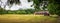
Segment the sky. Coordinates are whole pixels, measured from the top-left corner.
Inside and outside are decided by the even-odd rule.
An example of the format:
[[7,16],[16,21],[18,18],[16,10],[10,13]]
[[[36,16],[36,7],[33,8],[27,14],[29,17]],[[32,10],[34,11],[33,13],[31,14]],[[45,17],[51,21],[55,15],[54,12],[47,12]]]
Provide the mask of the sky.
[[[10,10],[14,10],[23,9],[30,9],[28,8],[34,9],[34,6],[31,7],[32,4],[33,6],[33,1],[29,2],[27,1],[29,0],[19,0],[22,2],[20,3],[22,4],[18,5],[13,4]],[[9,6],[7,5],[6,4],[7,0],[2,0],[3,3],[2,3],[1,7],[5,7],[3,6],[6,5],[6,8],[4,9],[9,10]],[[0,4],[1,4],[1,3],[0,2]]]

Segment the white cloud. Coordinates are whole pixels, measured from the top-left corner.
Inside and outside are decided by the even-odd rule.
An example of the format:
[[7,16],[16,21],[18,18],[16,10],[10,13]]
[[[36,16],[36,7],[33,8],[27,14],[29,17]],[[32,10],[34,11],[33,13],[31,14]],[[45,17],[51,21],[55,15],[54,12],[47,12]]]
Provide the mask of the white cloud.
[[[33,1],[29,2],[26,0],[19,0],[21,1],[21,5],[16,5],[14,4],[11,8],[11,10],[18,10],[20,8],[25,9],[30,8],[34,8],[30,6],[33,4]],[[7,0],[2,0],[3,4],[5,5],[5,4]],[[9,6],[6,6],[7,11],[9,8]]]

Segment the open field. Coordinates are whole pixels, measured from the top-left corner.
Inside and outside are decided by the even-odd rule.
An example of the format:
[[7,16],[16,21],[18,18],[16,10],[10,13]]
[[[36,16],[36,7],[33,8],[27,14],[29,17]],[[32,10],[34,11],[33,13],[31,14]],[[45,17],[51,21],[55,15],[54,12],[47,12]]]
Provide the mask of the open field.
[[48,16],[38,15],[34,16],[33,14],[29,15],[23,15],[11,14],[7,14],[3,15],[0,15],[0,23],[56,23],[56,18]]

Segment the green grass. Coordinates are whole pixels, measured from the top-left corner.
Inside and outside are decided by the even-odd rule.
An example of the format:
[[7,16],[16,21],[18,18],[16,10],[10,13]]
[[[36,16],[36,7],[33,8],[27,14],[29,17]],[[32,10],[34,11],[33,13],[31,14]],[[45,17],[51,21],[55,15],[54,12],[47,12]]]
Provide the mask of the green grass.
[[5,14],[1,16],[0,14],[0,23],[56,23],[56,18],[53,18],[57,16],[51,16],[53,17],[48,16],[38,15],[34,16],[33,14],[28,15],[30,14],[25,15],[21,14],[22,15],[17,14],[19,15],[15,14]]

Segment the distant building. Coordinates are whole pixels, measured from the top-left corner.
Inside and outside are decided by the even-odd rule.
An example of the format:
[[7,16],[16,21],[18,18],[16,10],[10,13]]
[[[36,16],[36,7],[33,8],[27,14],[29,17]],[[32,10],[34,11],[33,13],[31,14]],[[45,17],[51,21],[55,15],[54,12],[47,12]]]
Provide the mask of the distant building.
[[34,15],[39,15],[50,16],[50,15],[49,11],[38,11],[40,12],[35,12]]

